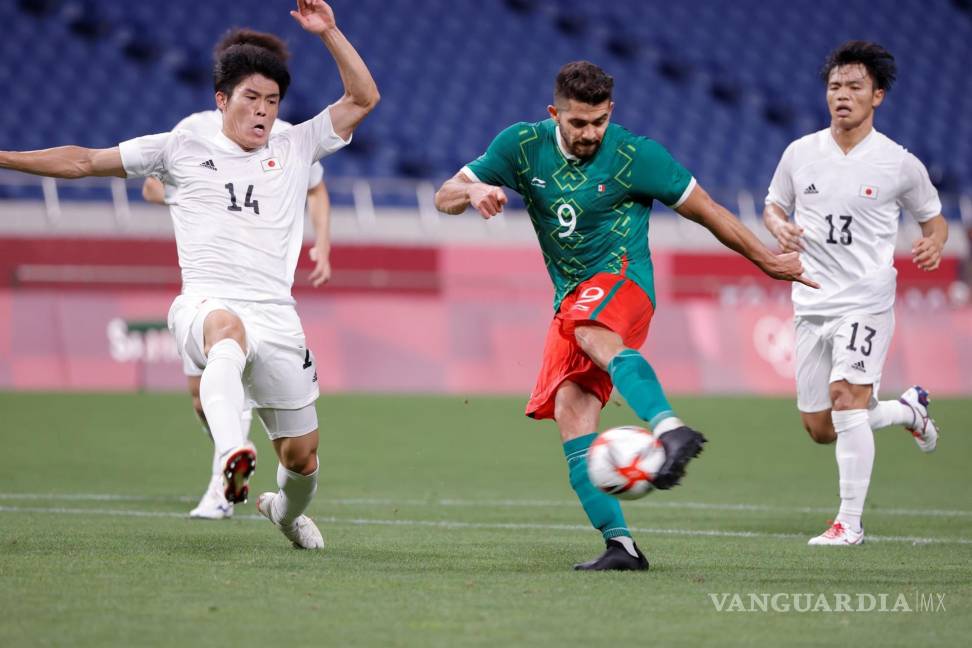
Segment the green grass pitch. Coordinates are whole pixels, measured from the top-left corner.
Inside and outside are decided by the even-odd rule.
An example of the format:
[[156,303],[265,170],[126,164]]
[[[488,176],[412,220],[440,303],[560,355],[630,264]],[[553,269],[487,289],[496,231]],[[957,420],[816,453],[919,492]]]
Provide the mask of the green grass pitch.
[[[818,646],[831,643],[865,646],[967,645],[972,628],[972,434],[972,400],[936,400],[932,411],[944,431],[938,452],[923,456],[901,428],[876,431],[877,457],[865,523],[869,543],[858,548],[808,548],[805,540],[823,530],[838,506],[833,447],[815,446],[801,429],[792,401],[748,398],[681,398],[674,402],[683,417],[711,439],[681,487],[624,505],[628,520],[653,566],[646,574],[573,573],[571,564],[597,555],[603,546],[572,496],[555,428],[522,417],[522,398],[354,395],[322,397],[318,404],[322,430],[320,489],[310,510],[329,544],[323,553],[298,552],[247,503],[230,522],[191,521],[185,516],[207,481],[210,451],[184,395],[0,395],[0,646],[284,645],[289,646]],[[912,612],[718,611],[710,595],[788,594],[869,594],[906,595]],[[261,428],[253,431],[260,455],[251,493],[275,488],[275,459]],[[608,405],[603,427],[634,422],[626,406]],[[933,610],[918,609],[916,597],[935,595]]]

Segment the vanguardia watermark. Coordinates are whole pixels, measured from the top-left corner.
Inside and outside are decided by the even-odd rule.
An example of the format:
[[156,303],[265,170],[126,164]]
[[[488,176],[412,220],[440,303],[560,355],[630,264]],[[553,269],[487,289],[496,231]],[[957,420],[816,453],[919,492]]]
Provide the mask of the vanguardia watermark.
[[831,613],[837,612],[868,613],[937,613],[946,612],[945,593],[935,592],[926,593],[917,591],[912,593],[791,593],[787,592],[767,593],[707,593],[716,612],[741,612],[745,613],[764,612]]

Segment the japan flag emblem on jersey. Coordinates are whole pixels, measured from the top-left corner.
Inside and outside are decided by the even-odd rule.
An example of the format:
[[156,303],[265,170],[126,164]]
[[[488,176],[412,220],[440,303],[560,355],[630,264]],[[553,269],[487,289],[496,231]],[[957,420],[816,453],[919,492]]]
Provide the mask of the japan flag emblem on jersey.
[[274,157],[272,157],[261,161],[261,166],[264,172],[276,171],[282,169],[282,165],[278,159]]
[[878,196],[878,187],[869,185],[861,185],[860,188],[859,195],[862,197],[873,200],[876,200]]

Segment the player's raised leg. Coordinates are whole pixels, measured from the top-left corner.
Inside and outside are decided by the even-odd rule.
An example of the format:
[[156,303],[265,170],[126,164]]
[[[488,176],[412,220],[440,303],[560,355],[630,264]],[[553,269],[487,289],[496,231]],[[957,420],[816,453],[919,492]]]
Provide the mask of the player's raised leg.
[[[912,435],[919,449],[926,453],[934,451],[937,446],[939,432],[936,422],[929,415],[930,398],[927,391],[916,385],[905,391],[899,399],[873,402],[867,413],[871,429],[875,431],[887,427],[901,425]],[[804,426],[814,441],[823,444],[833,443],[836,439],[830,408],[817,412],[800,412]]]
[[926,453],[934,451],[937,445],[939,429],[929,414],[930,397],[927,391],[919,385],[915,385],[904,392],[898,400],[888,401],[882,401],[869,411],[869,418],[873,429],[896,425],[902,425],[913,437],[919,449]]
[[575,334],[580,347],[598,366],[608,371],[615,386],[638,416],[648,423],[665,448],[666,460],[653,482],[656,488],[667,489],[677,485],[684,474],[687,463],[700,453],[706,440],[704,436],[688,427],[675,414],[665,395],[656,373],[644,357],[636,350],[625,346],[620,335],[609,329],[592,323],[578,323]]
[[280,462],[277,471],[278,491],[261,493],[257,501],[257,510],[276,525],[297,549],[322,549],[324,545],[323,537],[314,522],[304,514],[317,490],[319,467],[317,452],[319,440],[315,407],[313,403],[298,410],[259,409],[258,413],[272,439]]
[[200,380],[200,400],[219,460],[225,483],[224,493],[227,500],[234,503],[246,501],[248,493],[248,480],[256,465],[256,451],[252,444],[247,441],[240,421],[244,408],[244,394],[242,375],[247,361],[245,328],[239,317],[230,311],[221,309],[208,312],[203,323],[203,352],[206,357],[206,365]]
[[612,387],[609,378],[579,347],[573,333],[573,322],[566,318],[584,287],[580,287],[561,304],[560,310],[549,326],[537,382],[526,409],[527,416],[537,419],[554,419],[557,424],[568,468],[569,481],[593,527],[599,531],[608,548],[599,558],[574,566],[582,570],[645,570],[649,565],[632,540],[618,500],[596,488],[588,477],[587,453],[597,434],[601,409],[610,396]]
[[587,452],[592,442],[596,438],[602,404],[599,398],[571,381],[564,381],[555,395],[554,416],[560,432],[567,463],[570,483],[592,525],[600,531],[606,543],[606,551],[596,559],[575,565],[576,570],[642,570],[648,568],[648,561],[633,541],[618,500],[597,489],[588,478]]

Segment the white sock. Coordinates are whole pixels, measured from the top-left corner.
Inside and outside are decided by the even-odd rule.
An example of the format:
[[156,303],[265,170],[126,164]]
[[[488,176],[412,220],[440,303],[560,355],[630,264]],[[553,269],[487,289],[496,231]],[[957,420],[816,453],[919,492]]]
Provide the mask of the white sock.
[[[219,461],[219,454],[215,450],[215,444],[214,447],[214,451],[212,463],[212,474],[222,473],[222,467]],[[203,418],[199,418],[204,432],[209,437],[211,442],[213,441],[213,437],[207,422]]]
[[888,401],[881,401],[873,408],[868,411],[868,417],[871,428],[874,430],[895,425],[915,426],[916,424],[914,411],[907,405],[896,400],[890,400]]
[[628,536],[617,536],[611,539],[621,544],[629,555],[633,557],[637,557],[637,553],[635,549],[635,545],[632,538]]
[[[241,422],[244,435],[244,441],[248,439],[248,435],[251,427],[252,419],[252,409],[245,409],[241,417]],[[212,474],[221,474],[223,466],[220,460],[220,454],[214,450],[212,468]],[[212,435],[207,425],[203,422],[203,429],[212,441]]]
[[317,489],[319,467],[312,473],[308,475],[303,475],[289,470],[278,463],[277,476],[277,482],[280,489],[271,501],[270,510],[272,520],[281,526],[288,527],[307,509]]
[[837,435],[836,444],[836,456],[838,467],[841,504],[836,520],[854,532],[860,532],[862,515],[874,461],[875,451],[873,433],[869,423],[867,409],[832,411],[832,420]]
[[[242,428],[244,435],[244,441],[248,439],[248,435],[251,427],[252,417],[252,409],[245,409],[241,417]],[[220,454],[214,449],[212,464],[212,474],[222,474],[223,465],[220,459]],[[203,429],[212,441],[212,435],[206,423],[203,423]]]
[[251,408],[247,408],[243,410],[241,417],[241,421],[243,433],[244,440],[248,439],[251,428],[253,415]]
[[242,374],[246,361],[246,356],[237,342],[231,339],[224,339],[213,345],[210,350],[200,383],[200,399],[217,454],[223,456],[233,449],[243,444],[245,440],[241,424],[241,418],[244,407],[244,392],[242,382]]
[[202,427],[203,432],[212,439],[212,435],[208,425],[204,418],[200,417],[199,416],[199,420]]
[[653,434],[657,437],[666,432],[685,425],[683,421],[679,418],[674,416],[670,416],[659,422],[652,430]]

